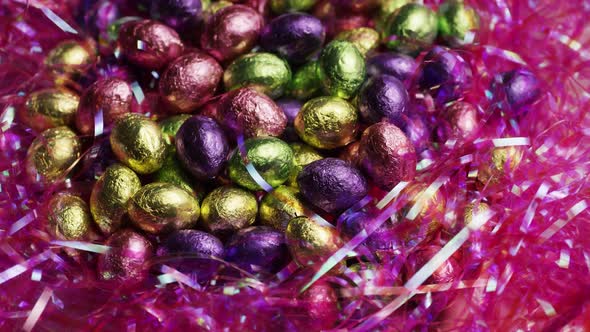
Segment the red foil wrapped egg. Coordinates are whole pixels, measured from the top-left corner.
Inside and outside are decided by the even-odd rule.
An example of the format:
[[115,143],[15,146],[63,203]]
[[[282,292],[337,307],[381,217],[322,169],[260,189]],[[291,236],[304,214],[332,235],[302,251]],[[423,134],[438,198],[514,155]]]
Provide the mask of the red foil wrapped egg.
[[161,95],[166,102],[170,105],[172,110],[179,113],[188,113],[201,106],[214,96],[223,74],[223,69],[214,58],[203,52],[199,51],[194,51],[176,59],[171,63],[163,74],[159,84],[159,88]]
[[132,63],[138,66],[148,69],[160,69],[183,53],[184,47],[183,43],[176,31],[169,27],[156,21],[150,20],[138,20],[129,22],[123,25],[120,30],[118,40],[122,54]]
[[249,52],[257,43],[259,34],[263,26],[263,19],[261,15],[252,8],[242,5],[233,5],[221,9],[212,16],[205,25],[205,29],[201,37],[201,48],[209,53],[221,62],[235,59],[239,55]]
[[105,78],[97,81],[88,87],[82,96],[79,103],[75,118],[75,123],[79,132],[85,135],[90,135],[94,133],[95,119],[98,112],[102,110],[102,117],[105,128],[110,125],[117,119],[126,114],[131,112],[133,100],[133,93],[129,84],[123,80],[116,78]]

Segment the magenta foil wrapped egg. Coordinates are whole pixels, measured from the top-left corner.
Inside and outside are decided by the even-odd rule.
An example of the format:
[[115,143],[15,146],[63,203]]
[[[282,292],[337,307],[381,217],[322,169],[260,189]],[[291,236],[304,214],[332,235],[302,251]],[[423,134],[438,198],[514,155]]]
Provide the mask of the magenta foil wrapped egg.
[[359,153],[360,161],[362,168],[369,176],[377,186],[385,190],[391,190],[395,185],[401,181],[410,181],[415,177],[417,158],[415,149],[412,143],[399,128],[392,124],[385,122],[381,122],[368,127],[364,132],[360,142]]
[[217,119],[226,130],[232,135],[236,137],[242,135],[246,138],[261,136],[281,136],[287,125],[287,117],[281,108],[269,97],[251,88],[241,88],[236,90],[231,91],[222,97],[217,108]]
[[141,282],[147,277],[149,266],[149,261],[153,254],[153,248],[150,242],[143,236],[131,230],[125,229],[114,234],[109,237],[105,245],[111,248],[106,252],[99,256],[98,265],[98,271],[100,279],[107,281],[116,281],[128,284],[135,284]]
[[147,69],[160,69],[176,58],[181,55],[184,50],[184,45],[176,31],[169,27],[156,21],[150,20],[129,21],[120,28],[118,40],[122,54],[133,64]]
[[75,117],[75,123],[78,130],[85,135],[94,135],[96,122],[102,120],[102,124],[104,128],[108,127],[119,118],[126,114],[131,112],[133,103],[133,92],[130,85],[124,80],[117,78],[103,78],[95,82],[86,89],[80,100]]
[[223,69],[214,58],[203,52],[195,50],[176,59],[169,65],[163,74],[159,83],[160,94],[172,111],[179,113],[187,113],[193,111],[204,104],[215,95],[218,86],[223,74]]
[[263,19],[261,15],[253,9],[247,6],[241,5],[232,5],[219,10],[206,22],[204,31],[201,36],[201,48],[213,56],[220,62],[224,62],[232,60],[239,56],[248,52],[255,46],[258,40],[260,32],[263,26]]

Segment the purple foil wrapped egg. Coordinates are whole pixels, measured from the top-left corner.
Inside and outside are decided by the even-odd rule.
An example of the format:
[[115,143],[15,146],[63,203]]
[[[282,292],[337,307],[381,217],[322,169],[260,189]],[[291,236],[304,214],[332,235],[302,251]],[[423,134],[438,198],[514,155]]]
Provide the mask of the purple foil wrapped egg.
[[405,136],[404,132],[394,125],[386,122],[380,122],[369,127],[364,131],[360,143],[359,155],[361,162],[362,168],[369,176],[373,180],[377,186],[385,190],[390,190],[401,181],[410,181],[415,177],[417,159],[415,149],[411,141]]
[[137,20],[126,23],[120,28],[118,41],[123,55],[132,63],[138,66],[148,69],[160,69],[176,58],[181,55],[184,50],[184,46],[178,34],[171,28],[161,23],[151,20]]
[[[338,221],[338,229],[342,237],[346,238],[350,240],[362,231],[366,229],[367,233],[370,229],[370,224],[377,215],[364,211],[358,211],[342,216]],[[372,233],[363,243],[363,245],[372,250],[386,250],[392,248],[392,242],[394,237],[389,224],[385,222],[372,232]]]
[[213,119],[202,116],[194,116],[184,122],[180,128],[176,136],[176,145],[178,158],[187,171],[200,180],[206,180],[211,179],[218,175],[225,165],[229,149],[228,141],[222,129]]
[[381,53],[372,57],[367,60],[367,73],[369,76],[386,75],[396,76],[400,81],[405,81],[412,78],[418,67],[416,61],[411,57],[406,55],[393,53]]
[[150,13],[152,18],[159,20],[174,28],[185,28],[195,23],[201,14],[202,6],[201,0],[152,0],[151,4]]
[[406,126],[404,131],[407,137],[412,143],[417,153],[420,153],[428,148],[431,139],[431,135],[429,126],[427,122],[422,115],[414,113],[410,113],[407,120]]
[[304,198],[313,205],[328,213],[340,212],[349,208],[362,199],[367,194],[368,190],[367,182],[361,172],[345,161],[335,158],[326,158],[311,163],[303,168],[297,178],[297,183]]
[[201,48],[212,55],[219,61],[223,62],[233,60],[238,56],[249,52],[256,44],[258,40],[260,31],[263,26],[263,18],[258,12],[248,6],[240,5],[232,5],[221,9],[217,12],[207,21],[204,31],[201,36]]
[[287,118],[287,127],[283,135],[284,138],[289,141],[298,141],[298,136],[293,126],[294,121],[302,106],[302,104],[300,101],[293,99],[282,99],[275,102],[283,111]]
[[526,69],[518,69],[507,72],[502,75],[502,81],[507,100],[513,108],[517,109],[532,103],[540,96],[540,82],[532,72]]
[[403,83],[394,76],[384,75],[380,75],[371,78],[364,83],[360,91],[359,104],[359,110],[363,120],[369,123],[375,123],[384,120],[394,124],[401,128],[405,128],[406,118],[410,105],[410,101],[408,93]]
[[461,97],[463,93],[470,87],[472,78],[472,72],[469,64],[456,52],[440,47],[435,47],[424,57],[423,66],[419,82],[421,89],[428,90],[439,104],[443,104]]
[[180,113],[187,113],[192,111],[201,106],[214,96],[223,74],[223,69],[214,58],[203,52],[199,51],[194,51],[180,57],[172,62],[163,74],[159,83],[160,94],[173,110]]
[[274,19],[262,29],[260,40],[261,47],[267,51],[275,53],[285,58],[289,63],[296,64],[301,64],[306,62],[316,53],[320,50],[325,39],[325,30],[321,21],[317,18],[311,15],[302,13],[288,13],[280,16]]
[[233,263],[250,272],[257,272],[261,271],[273,273],[278,271],[284,267],[289,259],[289,253],[284,234],[280,231],[269,227],[257,226],[240,230],[232,237],[227,245],[226,252],[226,260]]
[[223,258],[224,254],[224,247],[221,241],[213,235],[202,231],[188,229],[178,231],[171,234],[164,240],[157,251],[157,255],[162,258],[162,264],[168,265],[183,273],[194,275],[198,281],[208,280],[212,277],[219,266],[221,262],[211,259],[211,257]]
[[250,88],[242,88],[231,91],[222,97],[217,108],[217,118],[224,128],[229,132],[236,137],[243,134],[247,138],[262,136],[281,136],[287,125],[287,117],[280,107],[270,98],[264,94]]
[[135,284],[144,280],[147,276],[149,265],[149,261],[153,254],[153,249],[151,244],[146,238],[139,234],[127,229],[118,232],[114,234],[106,241],[105,245],[111,248],[106,253],[99,255],[98,264],[98,271],[100,279],[107,281],[114,281],[123,282],[127,284]]

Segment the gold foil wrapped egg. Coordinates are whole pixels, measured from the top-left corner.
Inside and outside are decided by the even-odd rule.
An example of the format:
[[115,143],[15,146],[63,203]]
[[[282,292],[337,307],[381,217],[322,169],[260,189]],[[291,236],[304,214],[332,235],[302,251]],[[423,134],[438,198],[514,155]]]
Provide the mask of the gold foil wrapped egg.
[[287,183],[289,186],[297,188],[298,186],[296,179],[299,174],[304,167],[309,164],[313,162],[324,158],[321,154],[314,149],[305,144],[299,143],[294,143],[290,145],[293,151],[293,167],[289,176]]
[[51,183],[58,180],[66,175],[76,160],[80,157],[81,149],[81,144],[75,133],[66,127],[57,127],[43,131],[32,143],[28,150],[25,163],[27,175],[31,182],[39,182],[43,184]]
[[421,183],[415,183],[408,186],[405,191],[409,199],[402,211],[402,216],[404,217],[410,222],[420,225],[423,221],[428,223],[428,226],[426,230],[427,234],[431,234],[440,228],[443,224],[446,205],[446,199],[440,189],[434,191],[428,190],[429,186]]
[[216,233],[232,232],[249,226],[254,223],[258,210],[258,204],[255,196],[251,193],[245,190],[239,188],[228,186],[224,186],[215,189],[205,197],[202,203],[201,210],[201,216],[205,226],[210,231]]
[[19,121],[35,130],[40,132],[47,129],[59,126],[69,125],[73,123],[80,99],[78,95],[64,88],[50,88],[34,92],[29,95],[24,106],[19,109]]
[[347,30],[340,33],[333,39],[338,40],[343,40],[351,42],[355,46],[364,57],[371,51],[375,49],[379,46],[380,38],[379,34],[376,30],[366,27],[362,27],[351,30]]
[[177,230],[195,227],[200,215],[200,208],[197,199],[189,192],[175,185],[169,183],[155,182],[142,187],[131,199],[128,204],[128,214],[133,223],[139,228],[148,233],[157,234],[166,233]]
[[485,185],[489,184],[496,184],[509,173],[517,169],[520,164],[523,157],[523,148],[520,146],[509,146],[505,147],[494,147],[490,154],[490,158],[480,165],[477,178],[481,184]]
[[79,73],[94,63],[96,59],[94,46],[89,43],[72,40],[66,40],[59,44],[50,51],[45,60],[45,64],[50,67],[67,73]]
[[321,263],[326,260],[336,251],[341,247],[341,240],[335,228],[320,225],[313,220],[305,216],[301,216],[293,219],[289,222],[285,233],[289,249],[296,263],[301,266],[307,266]]
[[295,119],[294,126],[297,133],[302,140],[313,147],[323,149],[331,149],[344,146],[355,140],[358,129],[358,113],[355,107],[343,99],[336,97],[319,97],[306,102]]
[[298,196],[299,193],[297,189],[285,186],[280,186],[271,192],[267,193],[261,201],[259,211],[260,223],[264,225],[272,227],[282,231],[285,231],[290,220],[296,217],[305,215],[305,210],[303,205]]
[[[484,213],[490,212],[490,207],[487,203],[483,202],[475,202],[466,205],[464,211],[463,216],[464,226],[470,225],[475,217]],[[494,224],[493,220],[489,220],[483,225],[482,230],[490,232],[494,228]]]
[[121,227],[123,215],[127,212],[127,204],[129,200],[141,187],[141,183],[139,178],[131,169],[119,164],[115,164],[108,167],[95,184],[92,191],[90,201],[90,209],[93,217],[96,224],[102,232],[107,235],[111,234],[116,231]]
[[136,172],[142,174],[147,174],[155,172],[162,167],[166,156],[166,145],[160,127],[154,122],[144,116],[136,114],[128,114],[117,121],[114,126],[110,135],[111,148],[118,159],[124,164]]
[[47,223],[50,233],[58,239],[73,240],[79,240],[88,238],[92,229],[92,220],[88,206],[82,198],[68,193],[61,193],[50,199],[46,207]]

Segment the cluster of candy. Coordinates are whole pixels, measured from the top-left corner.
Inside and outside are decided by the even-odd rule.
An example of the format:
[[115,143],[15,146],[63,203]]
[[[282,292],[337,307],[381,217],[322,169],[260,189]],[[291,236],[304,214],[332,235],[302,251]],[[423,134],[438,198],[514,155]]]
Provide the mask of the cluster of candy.
[[[201,258],[215,257],[232,262],[250,272],[275,273],[292,259],[300,266],[318,265],[369,224],[373,211],[361,202],[373,190],[389,191],[400,183],[414,180],[419,154],[450,139],[468,141],[477,138],[482,112],[464,97],[471,84],[472,68],[461,54],[461,48],[477,41],[478,15],[460,1],[448,0],[435,11],[424,5],[401,0],[322,1],[290,0],[248,1],[243,5],[224,1],[152,0],[136,4],[101,1],[89,15],[99,41],[64,40],[47,55],[45,65],[75,81],[84,82],[83,77],[97,77],[80,95],[61,85],[31,93],[18,112],[18,120],[40,134],[28,149],[26,169],[30,181],[61,189],[45,205],[46,226],[56,238],[70,240],[102,240],[111,249],[99,257],[98,274],[104,280],[140,281],[148,274],[147,263],[154,255],[171,258],[186,254]],[[415,200],[398,216],[405,229],[393,232],[400,241],[412,241],[408,228],[426,229],[427,237],[441,231],[445,200],[444,194],[427,192],[427,185],[414,183],[405,190]],[[520,69],[501,74],[498,87],[516,118],[538,97],[540,83],[530,71]],[[477,176],[482,185],[499,181],[507,169],[517,168],[522,152],[516,147],[494,148],[490,165],[484,165]],[[219,262],[215,260],[182,261],[173,266],[206,282]],[[366,242],[373,251],[393,250],[390,231],[394,221],[383,224]],[[60,185],[64,179],[95,179],[89,199]],[[105,160],[92,160],[100,166],[84,168],[83,148],[95,142]],[[404,215],[422,197],[417,218],[404,222]],[[490,208],[483,202],[467,208],[466,223],[474,211]],[[153,97],[150,101],[133,98],[145,91]],[[130,7],[137,16],[120,17]],[[120,68],[116,75],[104,68]],[[447,46],[433,46],[436,40]]]

